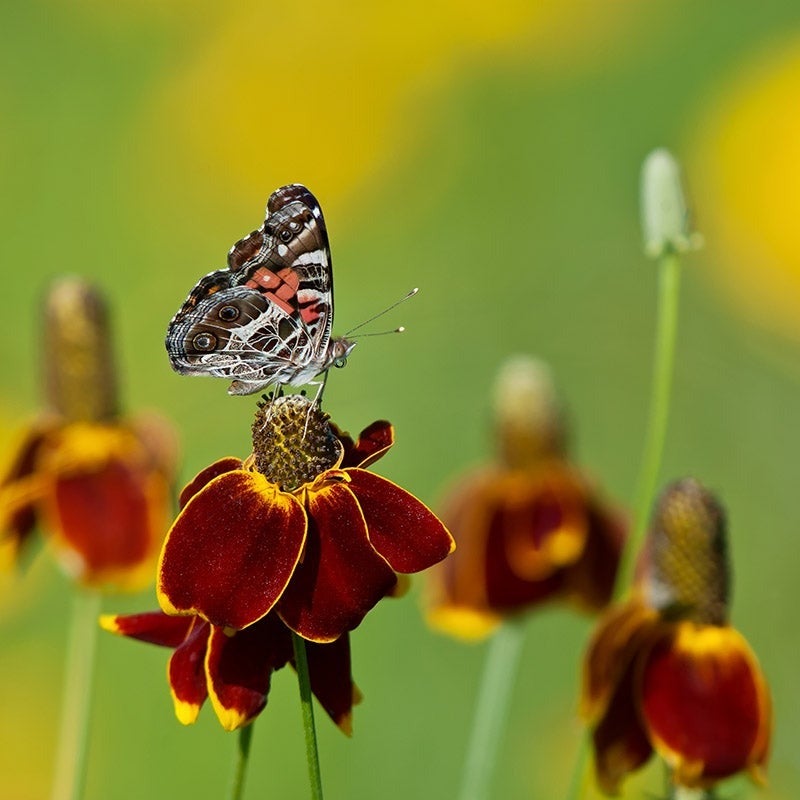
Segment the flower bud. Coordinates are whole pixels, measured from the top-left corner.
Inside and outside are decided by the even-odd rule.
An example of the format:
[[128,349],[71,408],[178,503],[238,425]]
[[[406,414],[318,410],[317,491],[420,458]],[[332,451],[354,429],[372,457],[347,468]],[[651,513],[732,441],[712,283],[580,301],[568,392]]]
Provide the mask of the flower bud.
[[668,252],[682,253],[698,249],[702,243],[702,237],[691,231],[690,218],[678,163],[666,149],[660,148],[650,153],[644,162],[641,175],[641,216],[645,251],[648,256],[657,258]]

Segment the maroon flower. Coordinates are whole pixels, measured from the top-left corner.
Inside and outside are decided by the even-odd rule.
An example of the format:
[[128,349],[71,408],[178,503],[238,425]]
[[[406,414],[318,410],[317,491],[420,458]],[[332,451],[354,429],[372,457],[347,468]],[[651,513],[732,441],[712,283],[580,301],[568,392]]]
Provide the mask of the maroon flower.
[[56,284],[48,296],[45,319],[47,347],[49,411],[32,425],[0,484],[0,536],[16,558],[37,526],[43,529],[65,571],[87,586],[137,590],[152,582],[156,559],[171,512],[171,495],[176,447],[170,426],[157,418],[123,420],[118,413],[106,307],[98,293],[78,279],[66,279]]
[[158,579],[158,601],[167,614],[198,615],[219,628],[243,630],[275,610],[280,619],[303,638],[315,642],[330,642],[357,626],[368,611],[383,597],[396,591],[397,573],[419,572],[444,558],[454,547],[452,537],[430,510],[404,489],[364,469],[393,445],[393,431],[388,422],[375,423],[364,431],[356,443],[330,426],[325,415],[304,397],[294,395],[266,403],[258,412],[253,428],[254,455],[244,461],[225,457],[205,469],[181,492],[181,511],[168,534],[161,555]]
[[516,614],[551,599],[566,598],[592,610],[604,607],[610,597],[625,531],[623,520],[602,501],[588,479],[566,459],[561,415],[547,367],[525,357],[511,360],[499,377],[496,395],[496,420],[499,457],[496,463],[463,476],[444,502],[442,517],[457,540],[458,551],[429,573],[428,621],[435,627],[460,638],[475,639],[488,635],[505,616]]
[[[266,706],[272,673],[289,663],[295,666],[290,632],[275,614],[269,614],[245,630],[230,634],[196,616],[170,616],[157,611],[130,615],[106,615],[101,618],[101,626],[110,632],[174,649],[168,667],[168,678],[177,718],[185,725],[194,723],[205,700],[209,698],[220,722],[226,730],[234,730],[251,722]],[[361,698],[351,679],[349,636],[344,635],[331,644],[306,643],[311,688],[319,702],[334,722],[347,734],[351,734],[352,706]]]
[[684,786],[709,788],[722,779],[744,770],[760,781],[768,752],[771,727],[771,705],[767,684],[756,657],[744,638],[728,622],[728,570],[724,513],[716,499],[695,480],[686,479],[667,487],[659,503],[634,596],[606,613],[593,636],[585,661],[582,709],[592,728],[598,782],[605,791],[615,794],[623,777],[645,764],[655,750],[671,769],[675,782]]

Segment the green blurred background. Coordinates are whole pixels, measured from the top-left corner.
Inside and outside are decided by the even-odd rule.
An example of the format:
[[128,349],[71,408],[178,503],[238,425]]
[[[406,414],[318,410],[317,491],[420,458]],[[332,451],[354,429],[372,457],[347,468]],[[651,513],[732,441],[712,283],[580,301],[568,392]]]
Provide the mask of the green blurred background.
[[[0,5],[0,157],[5,347],[0,378],[0,452],[6,453],[39,402],[42,342],[37,309],[49,281],[65,272],[87,275],[106,289],[115,310],[116,341],[128,409],[158,408],[175,420],[183,441],[183,479],[220,455],[248,453],[253,399],[227,397],[225,382],[171,374],[162,344],[166,324],[199,276],[222,265],[231,243],[260,224],[267,195],[284,182],[303,181],[318,195],[326,214],[336,269],[336,328],[342,333],[419,284],[422,293],[388,320],[409,328],[405,336],[365,340],[327,386],[326,409],[353,433],[380,416],[395,422],[399,443],[378,469],[433,505],[453,475],[488,456],[488,390],[497,366],[509,353],[530,352],[551,362],[571,412],[575,457],[624,505],[633,495],[644,427],[652,348],[655,267],[640,254],[638,170],[647,151],[664,144],[682,160],[707,248],[687,261],[673,409],[662,479],[693,474],[719,491],[729,510],[735,571],[734,621],[758,652],[775,694],[775,734],[769,788],[760,793],[742,780],[726,786],[724,797],[800,797],[800,684],[797,679],[800,408],[800,10],[795,0],[653,0],[374,4],[362,2],[283,4],[170,0],[7,0]],[[353,635],[354,675],[364,694],[350,741],[320,716],[321,759],[327,798],[454,798],[484,651],[433,635],[420,619],[418,582],[410,597],[381,605]],[[103,635],[99,643],[87,799],[223,797],[236,744],[206,708],[194,728],[176,722],[165,682],[166,651]],[[43,552],[23,575],[0,583],[0,798],[38,800],[49,792],[71,588]],[[578,662],[592,621],[555,607],[532,615],[495,785],[496,798],[563,798],[582,730],[575,715]],[[256,725],[248,798],[304,798],[307,794],[301,727],[293,675],[277,674],[267,709]],[[109,612],[154,608],[154,593],[105,600]],[[661,790],[661,773],[653,768],[626,786],[629,798]]]

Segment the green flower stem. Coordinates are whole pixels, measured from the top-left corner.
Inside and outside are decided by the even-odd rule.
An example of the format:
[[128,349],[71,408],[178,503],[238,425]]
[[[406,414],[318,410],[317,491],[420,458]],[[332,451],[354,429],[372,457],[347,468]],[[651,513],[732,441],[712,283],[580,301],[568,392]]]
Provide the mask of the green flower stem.
[[78,589],[74,593],[67,654],[65,664],[65,677],[55,769],[51,796],[52,800],[77,800],[82,796],[85,776],[85,760],[92,689],[92,681],[101,597],[98,592]]
[[653,367],[653,377],[649,416],[635,502],[634,525],[631,536],[622,554],[615,585],[615,598],[631,585],[635,568],[635,559],[645,535],[660,471],[666,435],[676,347],[680,286],[680,258],[669,249],[659,260],[659,282],[657,320]]
[[[616,579],[614,595],[617,599],[631,585],[635,568],[635,558],[644,539],[660,471],[666,435],[677,338],[681,264],[678,255],[669,249],[659,258],[659,285],[657,305],[657,320],[649,417],[635,503],[634,528],[622,554]],[[577,800],[584,796],[589,762],[588,755],[590,744],[588,734],[581,737],[567,800]]]
[[509,700],[514,683],[524,634],[521,624],[515,621],[506,621],[495,632],[490,642],[475,710],[471,735],[461,783],[460,800],[484,800],[488,795],[498,750],[508,711]]
[[300,694],[303,722],[305,735],[307,759],[311,794],[311,800],[322,800],[323,796],[321,776],[313,710],[311,689],[305,643],[303,639],[293,632],[292,637]]
[[680,786],[674,786],[670,796],[672,800],[714,800],[714,792],[701,789],[692,789]]
[[243,796],[245,780],[249,759],[254,723],[251,723],[240,729],[237,744],[236,758],[232,783],[229,796],[230,800],[241,800]]

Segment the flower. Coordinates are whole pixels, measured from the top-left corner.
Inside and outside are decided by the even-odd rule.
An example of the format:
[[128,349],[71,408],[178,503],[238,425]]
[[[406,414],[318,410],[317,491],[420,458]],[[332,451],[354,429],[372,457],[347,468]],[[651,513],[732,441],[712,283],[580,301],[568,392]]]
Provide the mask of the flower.
[[[117,634],[174,649],[168,668],[168,678],[177,718],[185,725],[194,723],[205,700],[209,697],[220,722],[225,729],[231,731],[248,724],[265,708],[272,673],[288,663],[294,664],[291,634],[275,613],[269,614],[245,630],[230,634],[197,616],[169,616],[160,611],[127,615],[103,615],[100,621],[102,628]],[[347,734],[351,733],[352,706],[361,698],[351,679],[349,635],[345,634],[331,644],[306,643],[311,688],[319,702],[334,722]]]
[[444,502],[443,518],[459,543],[456,554],[429,574],[428,620],[433,627],[465,639],[479,639],[490,633],[504,616],[521,612],[555,597],[567,597],[590,609],[601,608],[610,598],[624,534],[623,520],[605,505],[585,477],[566,459],[563,423],[548,368],[541,363],[525,356],[509,360],[499,375],[495,395],[495,420],[499,450],[497,462],[463,477]]
[[720,780],[744,770],[760,781],[770,741],[771,712],[768,688],[756,657],[743,637],[728,622],[729,575],[724,511],[713,495],[694,479],[684,479],[667,487],[660,498],[642,560],[637,585],[631,599],[609,610],[594,634],[585,658],[582,709],[592,728],[598,781],[605,792],[614,793],[624,775],[642,766],[655,750],[672,770],[675,783],[692,788],[710,788]]
[[98,292],[81,280],[72,278],[59,281],[48,294],[45,317],[48,411],[31,425],[0,485],[0,536],[18,556],[38,524],[46,531],[63,568],[80,582],[88,586],[138,589],[152,581],[155,561],[169,517],[171,485],[175,458],[174,438],[167,424],[155,417],[124,420],[118,412],[106,306]]
[[433,513],[407,491],[365,469],[393,445],[393,432],[388,422],[377,422],[364,430],[356,443],[333,428],[318,407],[303,396],[293,395],[265,402],[258,411],[253,427],[254,454],[247,459],[225,458],[202,470],[181,493],[181,511],[165,539],[160,559],[157,588],[160,607],[168,614],[198,615],[218,627],[240,631],[254,624],[274,610],[288,627],[310,642],[331,642],[355,627],[381,598],[397,590],[397,573],[418,572],[446,557],[454,547],[452,537]]

